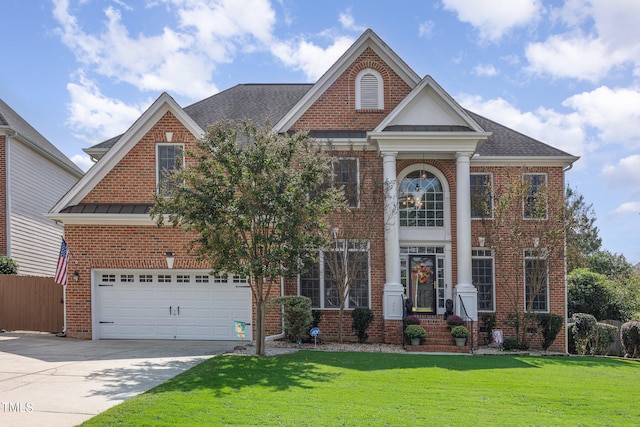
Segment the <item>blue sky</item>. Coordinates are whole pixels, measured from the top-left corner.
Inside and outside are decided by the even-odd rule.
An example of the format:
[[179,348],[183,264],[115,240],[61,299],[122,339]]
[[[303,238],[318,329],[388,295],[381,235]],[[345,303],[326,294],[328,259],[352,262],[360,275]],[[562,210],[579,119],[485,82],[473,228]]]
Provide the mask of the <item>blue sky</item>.
[[91,165],[82,149],[123,132],[165,90],[184,106],[239,83],[282,82],[315,82],[367,27],[372,29],[421,76],[429,74],[464,107],[582,158],[567,172],[567,181],[593,205],[605,250],[624,254],[631,263],[640,262],[640,3],[636,0],[577,0],[557,1],[523,0],[354,1],[238,0],[64,0],[42,1],[2,0],[0,7],[4,19],[0,29],[3,59],[0,69],[0,97],[85,170]]

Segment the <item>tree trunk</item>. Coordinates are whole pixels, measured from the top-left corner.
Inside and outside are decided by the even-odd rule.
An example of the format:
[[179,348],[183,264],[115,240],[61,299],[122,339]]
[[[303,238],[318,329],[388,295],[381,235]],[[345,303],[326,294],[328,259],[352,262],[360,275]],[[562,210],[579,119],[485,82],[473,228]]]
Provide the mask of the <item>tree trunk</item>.
[[257,355],[261,356],[265,355],[265,304],[265,299],[260,296],[256,302],[256,323],[254,331],[255,331],[256,353]]

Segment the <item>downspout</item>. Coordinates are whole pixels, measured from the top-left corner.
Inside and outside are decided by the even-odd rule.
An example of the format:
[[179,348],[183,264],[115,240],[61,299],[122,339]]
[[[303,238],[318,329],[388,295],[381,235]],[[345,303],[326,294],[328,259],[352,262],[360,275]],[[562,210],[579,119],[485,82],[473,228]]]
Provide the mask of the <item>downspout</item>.
[[[568,297],[567,274],[567,259],[566,261],[567,249],[566,234],[565,232],[564,245],[564,279],[565,305],[564,309],[565,317],[564,327],[565,331],[565,338],[564,353],[568,355],[568,340],[569,342],[568,319],[567,315],[568,313]],[[572,169],[573,165],[571,162],[563,167],[563,185],[566,182],[565,175],[568,171]],[[563,187],[563,193],[565,191]]]
[[[265,340],[269,341],[273,341],[279,339],[281,339],[285,337],[284,314],[284,306],[282,306],[282,317],[281,315],[282,320],[281,324],[282,332],[278,334],[265,337]],[[281,296],[284,296],[284,276],[281,276]]]
[[[6,256],[11,258],[11,218],[12,207],[11,202],[11,192],[10,169],[10,137],[8,131],[6,135],[5,152],[5,192],[6,214],[5,222],[6,234]],[[11,130],[16,137],[17,131]]]

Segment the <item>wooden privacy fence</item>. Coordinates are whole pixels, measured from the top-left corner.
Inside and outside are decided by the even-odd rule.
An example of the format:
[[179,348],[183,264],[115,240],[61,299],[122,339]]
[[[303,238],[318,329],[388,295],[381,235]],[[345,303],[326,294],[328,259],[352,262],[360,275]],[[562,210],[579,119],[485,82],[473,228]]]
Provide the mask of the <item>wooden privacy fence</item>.
[[63,287],[55,283],[53,278],[48,277],[28,276],[0,275],[0,328],[8,331],[17,330],[52,332],[62,332],[64,322]]

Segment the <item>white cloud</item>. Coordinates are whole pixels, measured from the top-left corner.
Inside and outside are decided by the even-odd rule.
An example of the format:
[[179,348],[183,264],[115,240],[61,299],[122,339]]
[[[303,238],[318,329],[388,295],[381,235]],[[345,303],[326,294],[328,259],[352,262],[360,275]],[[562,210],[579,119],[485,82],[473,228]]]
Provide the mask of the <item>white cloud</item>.
[[362,32],[367,28],[360,25],[356,25],[350,9],[348,9],[344,12],[340,13],[339,18],[340,23],[344,29],[352,31]]
[[502,0],[489,0],[479,1],[457,0],[443,0],[443,4],[445,9],[456,13],[460,21],[469,23],[479,31],[482,40],[497,41],[503,37],[512,28],[524,26],[536,21],[544,10],[539,0],[511,0],[507,2]]
[[581,79],[596,82],[607,76],[611,71],[631,64],[636,75],[640,75],[640,26],[637,21],[640,14],[640,2],[633,0],[567,0],[561,8],[553,9],[551,15],[566,25],[566,32],[551,35],[547,40],[530,44],[526,49],[526,55],[530,62],[529,70],[538,74],[549,75],[553,77]]
[[76,154],[71,157],[71,160],[79,167],[85,172],[89,169],[94,165],[94,164],[93,160],[92,162],[89,156],[85,154]]
[[626,149],[636,149],[640,148],[640,106],[640,90],[632,88],[621,88],[613,89],[603,86],[589,92],[584,92],[573,96],[564,101],[563,105],[573,108],[583,119],[585,124],[598,130],[600,141],[605,144],[616,144]]
[[150,104],[150,101],[145,105],[128,105],[119,100],[112,99],[102,94],[96,84],[80,74],[78,83],[69,83],[67,87],[72,101],[68,104],[69,116],[67,123],[77,137],[90,143],[95,143],[123,132],[133,123]]
[[619,160],[617,164],[610,164],[603,167],[602,174],[609,187],[613,188],[628,187],[633,188],[640,193],[640,154],[636,154]]
[[614,210],[608,213],[607,216],[609,219],[625,216],[636,215],[640,214],[640,202],[624,202]]
[[474,112],[541,141],[573,155],[583,156],[586,150],[585,143],[585,133],[581,119],[576,113],[562,114],[549,109],[540,108],[533,112],[523,112],[502,98],[485,100],[478,96],[463,94],[456,97],[461,105]]
[[431,20],[427,20],[421,23],[420,23],[418,31],[419,31],[419,37],[423,37],[428,39],[432,37],[434,29],[435,29],[435,22]]
[[325,48],[323,48],[314,43],[301,38],[294,40],[281,41],[273,44],[270,51],[286,65],[294,69],[303,71],[307,78],[311,81],[315,81],[327,71],[330,66],[334,64],[339,57],[353,44],[354,38],[347,36],[338,36],[332,40],[332,44]]
[[534,74],[549,75],[560,78],[571,78],[596,82],[604,77],[614,68],[621,65],[626,61],[627,57],[619,52],[612,51],[601,39],[578,35],[555,35],[540,43],[531,43],[525,49],[525,55],[529,62],[526,69]]
[[499,72],[493,65],[489,64],[478,64],[474,69],[475,74],[481,76],[493,77],[499,74]]

